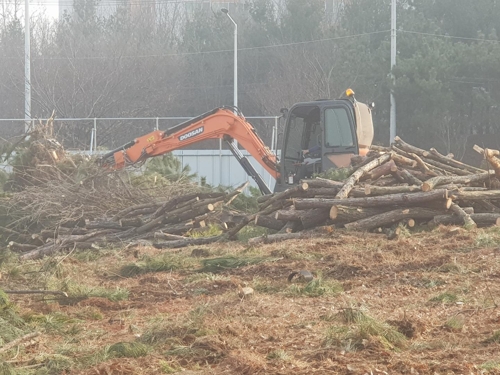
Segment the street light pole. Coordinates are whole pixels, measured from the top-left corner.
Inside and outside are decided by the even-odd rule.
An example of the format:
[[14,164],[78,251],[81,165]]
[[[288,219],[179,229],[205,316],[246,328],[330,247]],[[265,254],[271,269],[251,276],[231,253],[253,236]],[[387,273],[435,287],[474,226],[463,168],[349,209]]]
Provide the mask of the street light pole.
[[234,82],[233,103],[234,107],[238,107],[238,56],[237,52],[238,48],[238,28],[237,24],[231,16],[227,8],[221,8],[221,12],[225,13],[234,25]]
[[30,21],[29,0],[25,0],[25,132],[28,132],[29,130],[31,119],[31,71],[30,67],[31,63],[30,52]]
[[390,96],[390,140],[389,144],[393,143],[396,136],[396,103],[394,93],[395,78],[393,72],[396,65],[396,54],[397,50],[396,45],[396,14],[397,16],[396,7],[396,0],[392,0],[391,9],[391,78],[392,84]]
[[[227,8],[221,8],[221,12],[227,15],[229,19],[230,19],[234,26],[234,74],[233,97],[233,105],[235,108],[235,114],[238,106],[238,53],[237,55],[238,47],[238,28],[237,24],[231,16]],[[234,140],[233,143],[236,148],[238,148],[238,144],[237,140]]]

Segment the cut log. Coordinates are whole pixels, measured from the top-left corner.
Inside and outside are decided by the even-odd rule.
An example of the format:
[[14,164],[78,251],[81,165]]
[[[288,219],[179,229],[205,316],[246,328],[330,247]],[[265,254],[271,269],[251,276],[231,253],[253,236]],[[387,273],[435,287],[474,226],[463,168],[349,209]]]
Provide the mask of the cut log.
[[[474,213],[470,214],[470,218],[480,227],[491,226],[500,226],[500,214],[494,213]],[[459,216],[455,215],[446,215],[438,215],[433,218],[434,219],[427,224],[433,228],[440,225],[463,225],[464,223],[463,219]]]
[[398,239],[401,231],[401,227],[399,225],[395,225],[390,228],[386,228],[384,231],[384,232],[386,235],[388,240],[394,240]]
[[[238,232],[242,229],[249,223],[255,220],[256,213],[251,215],[248,215],[241,223],[232,228],[226,233],[225,232],[224,238],[231,240],[232,239],[236,239],[236,236]],[[271,213],[275,211],[272,211],[268,213]],[[259,214],[263,214],[261,211]]]
[[77,250],[97,250],[101,249],[99,245],[93,242],[75,242],[73,243],[69,243],[65,245],[64,245],[60,247],[64,249]]
[[123,228],[120,222],[106,221],[95,221],[93,222],[87,221],[85,227],[85,228],[90,230],[101,229],[115,229],[122,230]]
[[158,240],[169,241],[177,240],[181,240],[185,239],[185,237],[177,235],[167,233],[159,232],[155,232],[154,234],[154,238]]
[[484,212],[485,213],[500,213],[500,208],[488,200],[479,200],[475,202],[474,202],[476,207],[478,207],[478,213]]
[[329,209],[321,208],[320,209],[302,210],[303,211],[291,210],[281,210],[276,212],[275,219],[280,220],[286,222],[290,221],[301,222],[303,229],[311,228],[322,224],[329,219]]
[[300,223],[298,222],[292,221],[288,221],[280,230],[278,233],[282,234],[285,233],[292,233],[297,231],[300,227]]
[[472,201],[493,200],[500,200],[500,190],[476,191],[464,191],[460,190],[453,193],[453,199],[461,201],[467,201],[474,202]]
[[304,239],[318,236],[311,231],[305,231],[303,232],[293,233],[277,234],[258,237],[249,239],[248,244],[250,245],[267,244],[280,242],[288,240]]
[[194,218],[205,214],[214,210],[214,205],[211,203],[206,204],[205,201],[197,204],[193,205],[192,209],[188,210],[186,207],[186,211],[178,212],[177,210],[165,215],[164,224],[174,224],[189,220]]
[[420,186],[402,186],[404,185],[398,186],[392,186],[384,187],[369,185],[365,185],[364,192],[365,196],[379,196],[391,194],[407,193],[411,193],[420,192],[421,190]]
[[378,167],[364,174],[360,179],[360,181],[363,181],[369,179],[374,181],[378,179],[383,176],[392,174],[396,172],[397,172],[398,168],[394,162],[393,160],[390,160]]
[[421,186],[423,180],[422,180],[418,178],[413,174],[408,171],[409,170],[404,169],[400,169],[398,170],[399,174],[403,180],[404,181],[410,185],[414,185]]
[[282,229],[285,225],[286,222],[280,220],[276,220],[274,217],[265,215],[256,215],[254,222],[255,225],[258,226],[278,231]]
[[454,203],[453,202],[450,208],[450,209],[454,214],[458,216],[463,220],[465,228],[468,229],[476,228],[477,224],[471,219],[470,215],[465,212],[458,204]]
[[430,152],[431,153],[430,158],[431,158],[441,163],[446,164],[452,167],[462,169],[471,172],[470,174],[476,174],[484,172],[484,170],[469,165],[441,154],[435,149],[431,147]]
[[336,188],[340,190],[344,185],[344,183],[342,182],[325,179],[319,178],[314,179],[302,180],[301,179],[301,183],[306,183],[308,186],[308,188]]
[[16,252],[26,252],[31,251],[37,248],[37,246],[35,245],[27,244],[23,244],[12,241],[10,241],[8,245],[8,248],[13,251]]
[[268,195],[263,195],[258,197],[257,199],[257,203],[260,204],[262,204],[271,198],[272,198],[273,195],[271,194],[266,194]]
[[448,199],[448,194],[446,189],[439,189],[429,192],[393,194],[382,196],[359,198],[335,199],[326,199],[318,198],[302,199],[298,198],[293,200],[295,208],[298,210],[302,210],[314,208],[330,208],[335,205],[340,205],[356,207],[388,207],[402,205],[416,205],[424,203]]
[[126,216],[131,212],[138,210],[146,209],[150,209],[152,208],[156,210],[157,206],[166,203],[164,202],[159,203],[155,202],[151,203],[152,202],[149,203],[136,205],[128,207],[118,212],[111,220],[113,221],[117,221]]
[[450,166],[446,164],[437,161],[429,158],[428,157],[425,161],[427,165],[428,164],[438,168],[443,171],[456,175],[462,175],[462,176],[471,174],[471,172],[467,170]]
[[414,160],[406,156],[404,156],[396,152],[392,152],[391,156],[392,160],[396,163],[397,166],[404,168],[408,167],[411,168],[416,168],[418,163]]
[[326,188],[310,188],[305,192],[299,195],[298,193],[296,197],[305,197],[303,198],[320,196],[331,197],[333,198],[337,194],[340,189],[341,188],[333,187],[328,187]]
[[137,217],[135,218],[127,219],[123,219],[119,220],[120,225],[123,227],[139,227],[145,224],[142,218]]
[[158,249],[173,248],[178,248],[196,245],[196,246],[201,245],[210,244],[222,240],[224,236],[221,235],[217,236],[202,238],[187,238],[180,240],[168,241],[164,242],[154,243],[153,246]]
[[491,177],[491,173],[482,173],[480,174],[471,175],[463,176],[440,176],[432,178],[422,183],[421,187],[422,191],[427,192],[433,190],[435,186],[446,184],[465,184],[483,182],[487,180]]
[[179,235],[184,234],[194,227],[193,223],[180,223],[182,224],[173,225],[169,225],[159,228],[162,232],[175,235]]
[[373,145],[370,146],[370,151],[385,152],[390,152],[390,148],[385,146]]
[[[357,156],[353,156],[351,159],[351,166],[355,168],[356,169],[358,169],[362,167],[376,159],[380,157],[382,155],[381,154],[377,152],[372,155],[363,157],[360,157],[360,159],[357,159]],[[355,162],[353,164],[353,158]],[[356,161],[360,161],[357,164]]]
[[300,222],[302,225],[303,229],[308,229],[324,225],[329,219],[329,209],[315,209],[311,210],[306,210],[303,215],[302,214],[300,218]]
[[419,169],[425,174],[429,176],[433,176],[434,177],[439,175],[439,174],[429,168],[429,167],[418,155],[413,153],[412,156],[417,162]]
[[391,154],[388,153],[383,155],[376,159],[375,159],[362,167],[358,169],[346,180],[344,185],[336,196],[337,199],[343,199],[347,198],[350,192],[354,186],[364,174],[385,163],[391,158]]
[[415,220],[411,218],[403,222],[406,226],[410,228],[414,228],[416,224]]
[[285,199],[287,200],[282,200],[274,202],[273,204],[258,212],[259,215],[269,215],[273,213],[278,210],[286,208],[292,206],[293,202],[291,199]]
[[293,210],[278,210],[275,214],[274,218],[281,221],[285,222],[292,221],[300,221],[301,213],[303,213],[303,211],[296,210],[292,209]]
[[158,228],[166,223],[166,219],[165,216],[161,216],[152,220],[141,226],[136,229],[137,234],[142,234],[153,230],[156,228]]
[[329,216],[331,220],[337,223],[347,223],[359,220],[379,214],[388,211],[381,208],[366,208],[337,205],[331,207],[330,211]]
[[495,172],[495,175],[500,178],[500,159],[496,156],[500,156],[500,152],[498,150],[484,149],[486,161],[487,160],[493,168]]
[[125,218],[127,219],[143,215],[147,215],[152,214],[157,211],[157,206],[152,206],[154,207],[150,207],[134,210],[127,213],[127,214],[117,218],[115,221],[119,221],[120,219]]
[[348,230],[366,231],[368,230],[386,226],[399,222],[406,219],[431,219],[438,215],[442,214],[445,212],[417,207],[412,208],[400,209],[387,212],[364,219],[359,220],[345,225]]
[[268,207],[278,201],[290,198],[293,194],[306,191],[309,187],[308,183],[304,182],[301,182],[300,184],[292,188],[290,188],[282,192],[273,195],[273,197],[268,200],[261,205],[260,209],[262,210]]
[[405,142],[398,136],[397,135],[394,139],[394,143],[398,146],[397,147],[411,154],[415,154],[418,156],[424,157],[428,157],[430,154],[430,152],[424,150],[409,144]]
[[25,341],[31,340],[41,334],[39,333],[41,332],[33,332],[22,336],[8,343],[1,347],[0,348],[0,353],[3,353],[19,345]]
[[29,242],[31,240],[30,236],[23,234],[9,228],[3,227],[0,226],[0,234],[4,235],[7,239],[14,238],[19,241],[25,243],[25,242]]

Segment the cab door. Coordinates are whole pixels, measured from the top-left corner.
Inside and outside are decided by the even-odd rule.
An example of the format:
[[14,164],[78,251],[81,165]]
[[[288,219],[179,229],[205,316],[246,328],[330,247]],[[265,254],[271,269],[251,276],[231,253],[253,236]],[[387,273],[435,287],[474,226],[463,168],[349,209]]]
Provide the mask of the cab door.
[[356,133],[355,119],[352,104],[347,101],[324,107],[322,111],[323,135],[323,146],[322,171],[334,168],[341,168],[349,166],[351,161],[351,157],[359,153],[359,150]]

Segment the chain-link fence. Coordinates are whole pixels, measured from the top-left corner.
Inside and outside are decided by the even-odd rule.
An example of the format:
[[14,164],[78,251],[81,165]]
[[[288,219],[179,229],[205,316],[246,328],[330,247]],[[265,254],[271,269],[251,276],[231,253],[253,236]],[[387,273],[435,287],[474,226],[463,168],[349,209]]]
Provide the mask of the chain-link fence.
[[[193,117],[151,117],[149,118],[63,118],[54,120],[54,134],[56,139],[61,142],[65,149],[95,152],[99,150],[110,150],[119,147],[140,136],[157,129],[166,130]],[[246,118],[254,127],[266,145],[272,150],[276,150],[280,120],[280,116],[253,116]],[[28,126],[24,119],[0,119],[0,136],[3,141],[22,135],[27,127],[39,122],[45,123],[47,119],[32,120]],[[218,149],[222,146],[218,140],[202,142],[192,145],[186,149]]]

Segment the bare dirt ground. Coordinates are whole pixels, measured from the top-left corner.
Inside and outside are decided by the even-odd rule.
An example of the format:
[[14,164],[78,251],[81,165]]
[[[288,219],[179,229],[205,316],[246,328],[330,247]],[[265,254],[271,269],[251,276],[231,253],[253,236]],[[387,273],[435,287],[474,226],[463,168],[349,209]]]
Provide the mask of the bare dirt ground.
[[[67,290],[71,298],[9,295],[28,327],[41,332],[40,336],[0,355],[9,374],[164,374],[180,372],[192,374],[500,374],[500,229],[466,231],[460,228],[442,227],[430,232],[407,233],[392,242],[376,234],[335,232],[328,238],[294,241],[252,248],[242,243],[225,243],[166,252],[147,247],[86,252],[21,264],[10,258],[2,263],[0,285],[3,289],[40,288]],[[316,275],[312,282],[286,281],[289,273],[305,269]],[[253,294],[242,297],[244,287],[253,288]],[[219,258],[215,265],[205,260]]]

